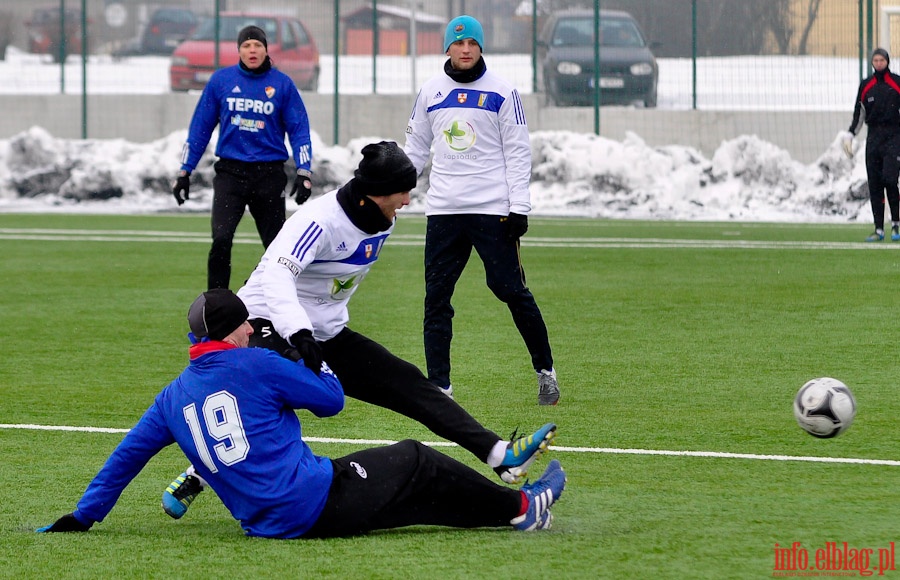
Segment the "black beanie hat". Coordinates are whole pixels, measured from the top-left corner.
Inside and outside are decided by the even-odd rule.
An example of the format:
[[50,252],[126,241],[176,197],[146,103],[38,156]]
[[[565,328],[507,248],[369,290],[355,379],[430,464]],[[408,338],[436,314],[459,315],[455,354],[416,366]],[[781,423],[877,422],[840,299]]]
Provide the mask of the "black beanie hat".
[[872,58],[870,58],[870,61],[877,55],[883,56],[886,60],[889,66],[890,62],[890,57],[886,49],[881,48],[877,48],[873,51],[872,56]]
[[213,340],[222,340],[247,321],[249,315],[245,305],[230,289],[214,289],[200,294],[191,305],[188,314],[188,321],[192,332],[198,340],[207,337]]
[[414,165],[405,153],[395,142],[382,141],[366,145],[362,150],[363,157],[354,173],[356,183],[360,186],[360,193],[372,196],[385,196],[412,190],[417,184],[417,173]]
[[250,25],[245,27],[239,32],[237,42],[238,47],[248,40],[258,40],[267,48],[267,39],[265,31],[259,27],[254,25]]

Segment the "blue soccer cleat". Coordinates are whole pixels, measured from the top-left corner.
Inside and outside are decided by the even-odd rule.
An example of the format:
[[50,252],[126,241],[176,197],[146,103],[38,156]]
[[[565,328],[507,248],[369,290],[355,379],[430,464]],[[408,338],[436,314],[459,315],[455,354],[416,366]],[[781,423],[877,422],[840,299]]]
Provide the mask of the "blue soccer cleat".
[[183,473],[172,481],[164,492],[162,498],[162,506],[167,515],[175,519],[180,519],[187,511],[191,504],[203,490],[203,486],[198,478],[192,475]]
[[548,422],[532,434],[524,437],[517,438],[514,432],[509,443],[503,460],[500,466],[496,467],[495,471],[505,483],[516,484],[521,483],[527,476],[527,471],[531,464],[546,451],[556,435],[556,425]]
[[552,523],[552,515],[549,508],[559,499],[565,487],[567,481],[566,474],[562,469],[559,461],[554,459],[549,464],[543,475],[532,484],[527,483],[520,488],[528,498],[529,504],[524,514],[513,519],[510,523],[519,531],[529,531],[549,529]]

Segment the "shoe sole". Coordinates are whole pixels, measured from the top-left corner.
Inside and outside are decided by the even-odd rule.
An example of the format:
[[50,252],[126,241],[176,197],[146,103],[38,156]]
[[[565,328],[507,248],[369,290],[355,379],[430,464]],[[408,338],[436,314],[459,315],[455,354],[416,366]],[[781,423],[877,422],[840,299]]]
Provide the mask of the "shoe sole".
[[544,406],[554,406],[558,404],[559,400],[559,393],[556,393],[556,397],[552,399],[545,397],[539,396],[539,402],[538,400],[539,405]]
[[161,504],[164,511],[169,516],[174,519],[179,519],[184,516],[188,509],[176,499],[172,498],[171,501],[175,502],[175,505],[167,505],[165,498]]

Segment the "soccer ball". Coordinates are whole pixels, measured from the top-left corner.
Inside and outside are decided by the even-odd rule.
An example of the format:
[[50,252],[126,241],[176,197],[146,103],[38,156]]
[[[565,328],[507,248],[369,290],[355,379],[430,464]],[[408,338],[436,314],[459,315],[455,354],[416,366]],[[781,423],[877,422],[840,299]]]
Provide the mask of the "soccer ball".
[[821,377],[809,381],[802,386],[795,397],[793,408],[795,417],[800,427],[814,437],[823,438],[833,438],[849,428],[855,416],[856,410],[856,403],[853,395],[848,387],[842,381],[828,377]]

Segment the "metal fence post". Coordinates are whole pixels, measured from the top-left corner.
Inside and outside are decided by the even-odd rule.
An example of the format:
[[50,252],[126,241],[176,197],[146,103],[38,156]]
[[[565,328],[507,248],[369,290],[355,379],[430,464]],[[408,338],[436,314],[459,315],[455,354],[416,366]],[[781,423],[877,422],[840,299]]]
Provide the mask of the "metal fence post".
[[334,17],[333,29],[334,39],[333,45],[334,49],[333,63],[334,75],[333,115],[333,145],[339,145],[339,72],[339,49],[340,45],[339,38],[339,26],[340,0],[335,0]]
[[537,44],[538,40],[537,31],[537,0],[531,0],[531,17],[532,48],[531,52],[532,70],[532,93],[538,93],[538,77],[537,70],[538,66],[537,59]]
[[60,94],[65,94],[65,59],[66,51],[65,18],[65,0],[60,0],[59,12],[60,20],[60,37],[57,57],[59,61],[60,69]]
[[87,126],[88,122],[87,99],[87,75],[88,53],[87,13],[87,0],[81,0],[81,68],[82,72],[81,93],[81,133],[82,139],[87,139],[88,135]]
[[697,55],[698,51],[697,26],[697,0],[692,0],[692,12],[691,16],[692,24],[692,110],[697,110]]
[[379,47],[378,9],[378,5],[377,0],[372,0],[372,28],[373,32],[372,51],[372,94],[377,94],[377,58]]
[[600,134],[600,114],[601,90],[600,55],[600,14],[601,4],[600,0],[594,0],[594,20],[593,27],[594,31],[593,54],[594,61],[593,84],[594,84],[593,99],[594,133],[599,136]]

